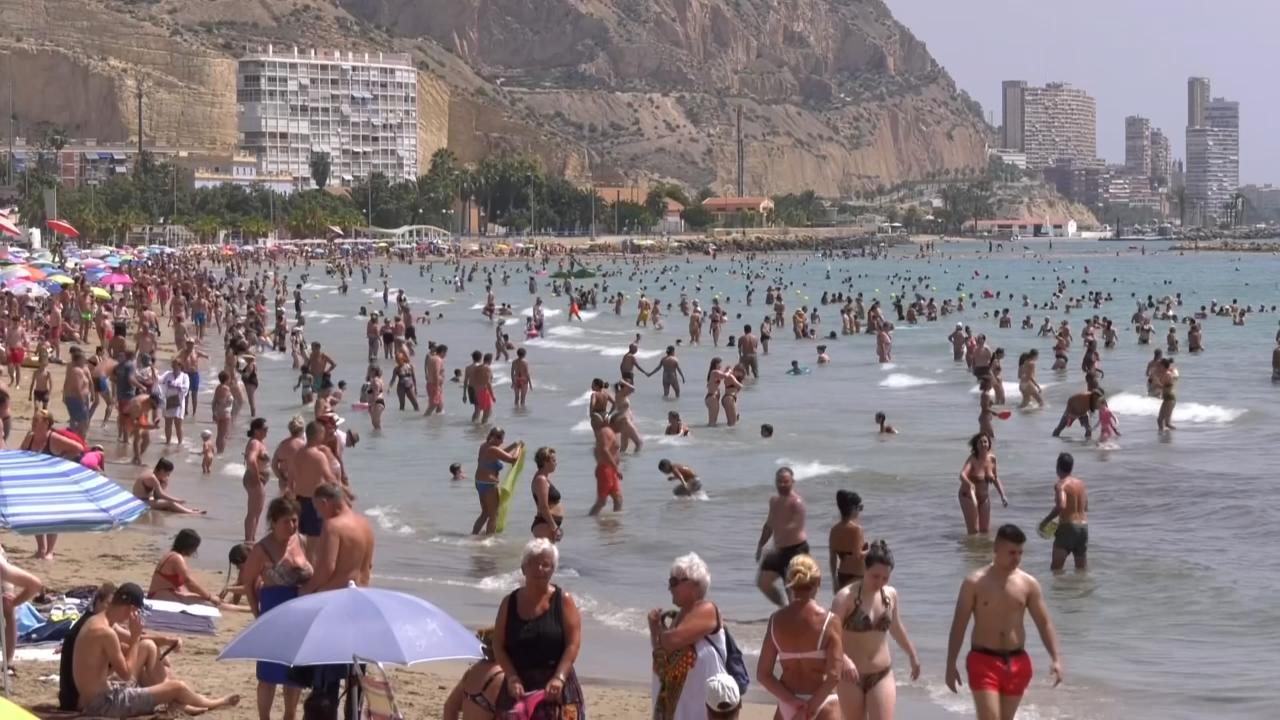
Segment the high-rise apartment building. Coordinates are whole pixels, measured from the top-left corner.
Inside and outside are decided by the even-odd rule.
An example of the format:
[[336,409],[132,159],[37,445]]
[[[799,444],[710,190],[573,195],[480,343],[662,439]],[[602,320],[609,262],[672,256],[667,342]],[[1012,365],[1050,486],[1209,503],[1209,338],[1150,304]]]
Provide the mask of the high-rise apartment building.
[[1011,80],[1002,82],[1002,148],[1017,151],[1024,151],[1024,92],[1028,85],[1026,81]]
[[1029,168],[1040,169],[1054,165],[1060,157],[1082,164],[1095,163],[1097,156],[1096,133],[1096,101],[1089,94],[1066,83],[1051,83],[1043,87],[1026,87],[1023,91],[1023,144]]
[[356,180],[380,171],[393,181],[416,178],[418,165],[417,75],[410,55],[325,51],[277,51],[270,46],[249,53],[237,62],[238,131],[241,135],[241,148],[257,157],[260,173],[289,173],[300,188],[313,187],[310,163],[313,153],[326,153],[330,160],[329,184],[350,187]]
[[1170,139],[1159,129],[1153,128],[1150,133],[1151,155],[1151,164],[1150,175],[1153,186],[1168,188],[1172,174],[1172,164],[1173,160]]
[[1210,82],[1208,78],[1190,77],[1188,81],[1188,116],[1187,127],[1201,127],[1207,125],[1205,116],[1210,97]]
[[1150,120],[1139,116],[1130,116],[1125,118],[1125,168],[1129,174],[1144,178],[1150,178],[1152,169],[1152,129]]
[[1191,206],[1190,219],[1200,223],[1211,222],[1222,215],[1224,205],[1232,200],[1239,187],[1240,138],[1239,133],[1240,115],[1239,102],[1209,96],[1209,81],[1205,78],[1190,78],[1188,82],[1188,126],[1186,132],[1186,160],[1185,183],[1187,198]]

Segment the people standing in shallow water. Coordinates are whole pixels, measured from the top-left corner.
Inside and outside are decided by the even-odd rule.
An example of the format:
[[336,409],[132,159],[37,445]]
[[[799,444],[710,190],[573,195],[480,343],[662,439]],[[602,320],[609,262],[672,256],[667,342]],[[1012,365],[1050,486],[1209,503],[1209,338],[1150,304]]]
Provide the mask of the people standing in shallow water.
[[946,685],[955,694],[962,683],[957,664],[970,617],[974,624],[970,638],[971,648],[966,658],[966,670],[978,720],[1013,720],[1033,674],[1032,662],[1025,649],[1024,614],[1029,611],[1051,660],[1050,672],[1055,687],[1063,681],[1063,674],[1057,639],[1038,581],[1019,568],[1026,540],[1026,534],[1016,525],[1002,525],[995,536],[993,563],[970,574],[962,583],[949,636],[946,670]]
[[480,513],[473,524],[472,535],[479,535],[483,529],[484,534],[493,534],[496,528],[499,499],[499,486],[504,462],[514,464],[518,458],[517,453],[523,446],[523,441],[502,447],[506,432],[501,428],[494,427],[490,430],[485,441],[479,448],[476,470],[473,477],[480,504]]
[[[788,565],[794,557],[809,554],[805,524],[806,511],[802,497],[794,491],[794,474],[790,467],[780,467],[775,474],[775,484],[777,495],[769,499],[769,509],[756,549],[755,558],[760,564],[757,580],[757,585],[763,594],[779,607],[784,605],[783,595],[777,588],[778,581],[786,575]],[[774,547],[767,555],[764,549],[771,539]]]
[[832,611],[840,621],[843,629],[842,645],[845,654],[857,670],[857,679],[852,681],[842,680],[838,687],[842,720],[879,720],[893,717],[897,694],[888,639],[889,635],[908,656],[912,681],[919,678],[921,668],[917,655],[899,611],[900,605],[898,591],[888,584],[894,565],[893,556],[884,540],[879,540],[871,544],[866,556],[866,577],[842,589],[832,602]]
[[1174,388],[1179,376],[1177,369],[1173,367],[1174,361],[1170,358],[1164,358],[1157,368],[1156,375],[1162,401],[1158,412],[1157,421],[1158,431],[1177,429],[1171,424],[1172,415],[1176,404],[1176,397],[1174,393]]
[[959,500],[967,531],[969,535],[989,532],[990,520],[990,485],[995,487],[1002,501],[1003,506],[1007,507],[1008,503],[1004,488],[999,478],[996,456],[992,452],[992,439],[983,433],[978,433],[971,438],[969,445],[971,452],[960,472],[960,481]]
[[1073,475],[1074,459],[1070,453],[1061,453],[1058,457],[1056,469],[1058,479],[1054,486],[1055,498],[1054,507],[1039,524],[1038,529],[1041,533],[1045,532],[1049,523],[1057,519],[1057,528],[1054,534],[1051,569],[1055,573],[1063,569],[1067,556],[1073,556],[1076,570],[1087,570],[1088,529],[1087,520],[1088,501],[1086,488],[1083,481]]
[[834,579],[833,592],[838,592],[845,586],[862,578],[865,574],[864,559],[867,549],[862,528],[858,521],[860,514],[863,509],[862,501],[858,493],[842,489],[836,493],[836,502],[841,518],[834,524],[829,533],[829,544],[831,575]]
[[1019,388],[1022,398],[1018,408],[1028,408],[1033,401],[1039,407],[1043,407],[1042,389],[1036,378],[1036,365],[1039,355],[1038,350],[1033,349],[1020,356],[1018,373],[1019,383]]

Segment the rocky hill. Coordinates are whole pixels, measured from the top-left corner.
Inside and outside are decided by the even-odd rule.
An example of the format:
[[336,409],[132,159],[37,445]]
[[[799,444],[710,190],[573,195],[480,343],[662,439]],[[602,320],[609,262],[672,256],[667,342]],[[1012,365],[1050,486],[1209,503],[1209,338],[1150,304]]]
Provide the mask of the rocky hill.
[[963,94],[917,39],[895,21],[881,0],[503,0],[338,0],[338,4],[286,0],[0,0],[5,26],[0,42],[0,73],[11,62],[19,124],[25,127],[43,120],[63,124],[75,136],[114,140],[136,137],[134,88],[143,79],[145,135],[167,143],[228,146],[235,143],[234,59],[248,43],[409,52],[419,61],[421,161],[446,144],[464,162],[505,150],[537,152],[553,170],[604,184],[658,175],[729,191],[736,175],[735,123],[741,111],[748,193],[777,193],[811,188],[828,195],[846,195],[862,187],[924,175],[929,170],[983,165],[987,130],[978,107]]

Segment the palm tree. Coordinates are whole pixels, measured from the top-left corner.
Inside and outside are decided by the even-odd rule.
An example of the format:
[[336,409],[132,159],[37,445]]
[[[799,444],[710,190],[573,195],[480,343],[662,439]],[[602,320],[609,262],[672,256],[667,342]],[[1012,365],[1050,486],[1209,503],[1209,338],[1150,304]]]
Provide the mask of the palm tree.
[[317,189],[322,190],[326,187],[330,176],[331,166],[331,159],[328,153],[313,151],[311,154],[309,163],[310,175]]
[[146,221],[146,216],[138,209],[134,207],[126,207],[113,217],[114,231],[120,235],[119,240],[121,245],[127,244],[128,237],[128,233],[135,227],[143,225]]
[[220,225],[219,221],[215,218],[209,215],[202,215],[194,220],[191,224],[190,228],[197,236],[202,241],[216,241],[219,233]]
[[252,239],[256,239],[264,237],[269,234],[272,229],[269,222],[264,218],[257,216],[251,216],[244,219],[240,224],[241,231]]

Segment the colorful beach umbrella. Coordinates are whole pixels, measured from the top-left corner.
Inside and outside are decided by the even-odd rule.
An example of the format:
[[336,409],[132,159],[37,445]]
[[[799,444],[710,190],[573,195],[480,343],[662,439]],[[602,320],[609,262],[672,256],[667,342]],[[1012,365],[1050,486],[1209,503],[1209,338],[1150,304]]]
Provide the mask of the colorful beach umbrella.
[[79,232],[71,225],[65,221],[61,220],[50,220],[45,224],[52,230],[58,233],[74,238],[79,238]]
[[24,235],[9,218],[2,215],[0,215],[0,231],[14,236],[21,237]]
[[106,265],[104,261],[98,258],[89,258],[81,259],[81,265],[86,268],[99,267]]
[[103,300],[110,300],[112,296],[110,292],[103,288],[99,287],[92,287],[90,290],[91,295],[96,299]]
[[41,299],[50,295],[50,291],[36,283],[25,279],[21,281],[4,287],[5,291],[10,293],[15,296],[25,296],[33,298]]
[[134,281],[130,276],[119,273],[110,273],[97,278],[95,282],[101,285],[109,285],[113,286],[124,285],[132,285]]
[[19,266],[25,271],[25,275],[35,280],[42,280],[46,278],[48,274],[40,268],[29,265]]
[[353,657],[402,666],[431,661],[482,658],[482,647],[476,635],[443,610],[424,599],[405,593],[377,588],[360,588],[351,583],[347,588],[310,594],[286,601],[265,613],[231,640],[219,655],[218,660],[254,660],[294,665],[349,664]]
[[75,280],[72,278],[64,274],[55,274],[47,277],[46,281],[55,283],[64,286],[74,284]]
[[0,450],[0,526],[20,534],[39,534],[101,531],[117,528],[132,522],[148,510],[147,506],[106,476],[65,459],[21,450]]

